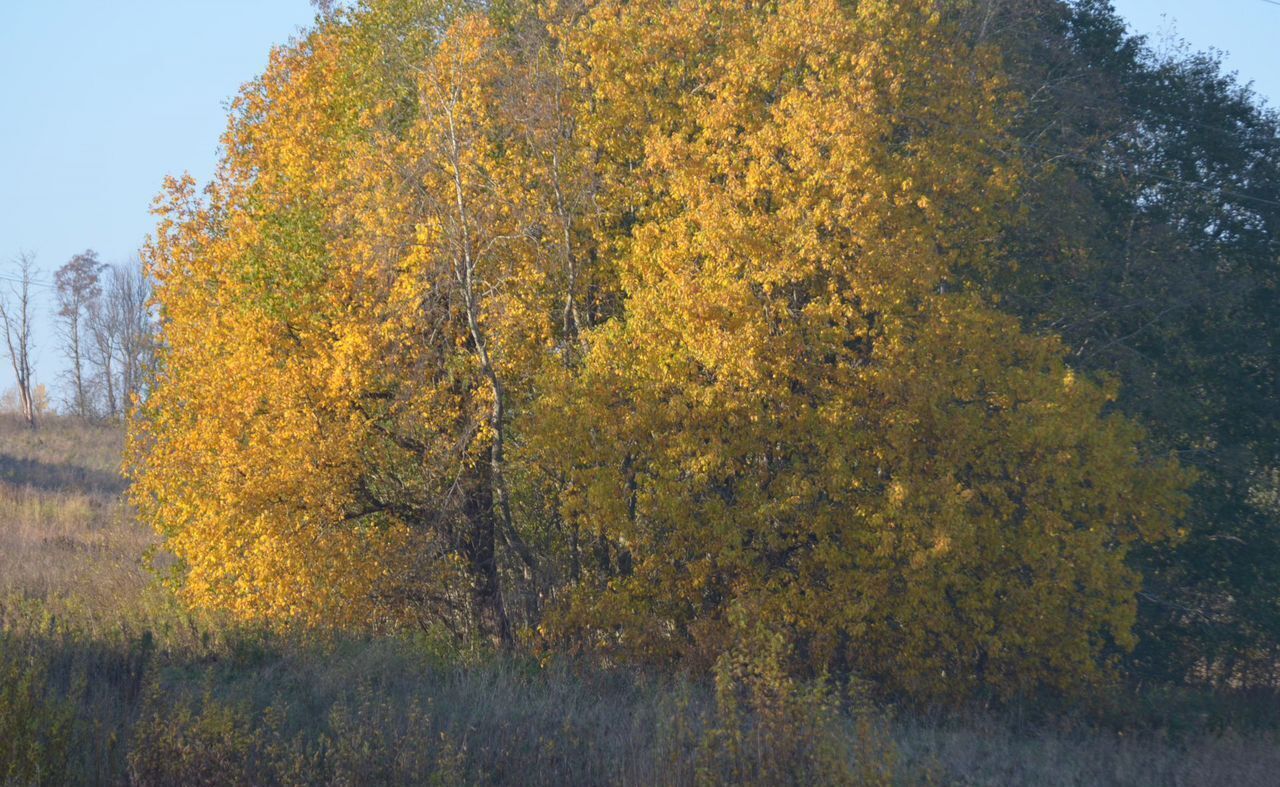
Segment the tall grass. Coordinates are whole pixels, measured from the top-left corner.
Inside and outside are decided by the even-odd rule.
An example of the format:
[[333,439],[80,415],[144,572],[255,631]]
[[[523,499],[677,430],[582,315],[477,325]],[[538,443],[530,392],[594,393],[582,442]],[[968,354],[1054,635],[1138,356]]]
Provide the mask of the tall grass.
[[156,544],[129,516],[114,469],[121,440],[116,429],[51,419],[34,435],[15,422],[0,422],[0,784],[672,784],[1272,784],[1280,767],[1271,698],[1236,705],[1196,695],[1142,695],[1149,707],[1123,702],[1101,720],[1004,711],[933,714],[875,706],[853,684],[797,683],[783,669],[784,645],[765,631],[755,632],[718,664],[714,681],[637,672],[560,659],[540,660],[459,650],[444,636],[330,637],[273,634],[183,610],[156,580],[145,556]]
[[75,594],[97,614],[110,616],[133,601],[149,581],[142,557],[155,539],[133,522],[119,497],[125,486],[117,471],[123,438],[119,426],[89,424],[70,419],[48,418],[34,432],[15,416],[3,414],[0,418],[0,590],[20,591],[38,598]]

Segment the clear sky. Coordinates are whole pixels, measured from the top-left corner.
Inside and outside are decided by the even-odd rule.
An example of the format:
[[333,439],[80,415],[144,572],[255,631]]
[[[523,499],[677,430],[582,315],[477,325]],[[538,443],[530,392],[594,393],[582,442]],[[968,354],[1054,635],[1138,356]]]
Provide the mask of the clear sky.
[[[109,262],[130,258],[153,225],[148,208],[165,175],[189,171],[203,182],[211,175],[225,118],[224,103],[264,67],[271,45],[285,42],[314,16],[308,0],[0,0],[0,275],[11,275],[10,259],[21,249],[35,252],[43,281],[74,253],[93,247]],[[1171,29],[1199,49],[1215,47],[1230,53],[1227,62],[1274,104],[1280,104],[1280,6],[1263,0],[1116,0],[1116,6],[1137,31],[1153,34],[1153,44]],[[36,379],[53,387],[62,366],[50,320],[43,316],[36,326]],[[13,385],[7,359],[0,371],[0,391]],[[38,289],[45,315],[52,311],[47,290]]]
[[1218,49],[1225,52],[1224,61],[1228,69],[1238,72],[1242,82],[1252,81],[1256,90],[1273,107],[1280,106],[1280,0],[1112,0],[1114,6],[1130,24],[1130,30],[1148,35],[1150,43],[1159,51],[1162,40],[1170,34],[1184,39],[1196,50]]
[[[0,275],[12,275],[11,259],[21,248],[35,253],[42,280],[51,281],[53,271],[76,253],[92,247],[108,262],[131,258],[153,225],[149,209],[165,175],[189,171],[201,182],[212,176],[226,105],[242,84],[264,70],[271,46],[285,42],[315,16],[307,0],[0,0]],[[53,388],[63,365],[49,318],[36,324],[36,380]],[[7,358],[0,370],[0,392],[14,384]],[[46,314],[52,311],[49,289],[38,287]]]

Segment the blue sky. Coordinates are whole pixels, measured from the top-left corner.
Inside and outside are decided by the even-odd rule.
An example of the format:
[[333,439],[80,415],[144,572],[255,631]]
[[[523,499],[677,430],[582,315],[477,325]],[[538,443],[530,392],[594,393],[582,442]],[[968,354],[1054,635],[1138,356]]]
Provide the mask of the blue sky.
[[[36,253],[42,279],[51,281],[53,271],[76,253],[92,247],[108,262],[131,258],[153,225],[149,207],[165,176],[189,171],[202,182],[212,176],[227,102],[242,84],[264,70],[271,46],[285,42],[314,17],[307,0],[0,0],[0,275],[12,275],[11,259],[21,248]],[[63,367],[50,319],[36,324],[36,380],[53,388]],[[0,392],[14,384],[7,358],[0,369]],[[51,313],[51,292],[37,287]]]
[[1185,39],[1197,50],[1215,48],[1226,52],[1224,60],[1229,70],[1237,71],[1243,82],[1253,81],[1255,90],[1274,107],[1280,104],[1280,0],[1120,0],[1112,0],[1114,6],[1129,23],[1131,30],[1147,34],[1156,50],[1169,32]]
[[[0,276],[13,273],[9,261],[21,248],[35,253],[43,280],[72,255],[91,246],[110,262],[130,258],[153,225],[148,208],[165,175],[189,171],[203,182],[213,171],[226,102],[243,83],[262,71],[271,46],[286,41],[314,17],[309,0],[10,0],[0,16]],[[1230,53],[1226,61],[1275,105],[1280,103],[1280,6],[1260,0],[1116,0],[1116,6],[1137,31],[1152,34],[1154,44],[1172,30],[1199,49],[1215,47]],[[36,327],[36,378],[52,387],[62,367],[50,321],[43,317]],[[0,371],[0,391],[13,385],[7,359]],[[52,311],[46,291],[40,290],[45,314]]]

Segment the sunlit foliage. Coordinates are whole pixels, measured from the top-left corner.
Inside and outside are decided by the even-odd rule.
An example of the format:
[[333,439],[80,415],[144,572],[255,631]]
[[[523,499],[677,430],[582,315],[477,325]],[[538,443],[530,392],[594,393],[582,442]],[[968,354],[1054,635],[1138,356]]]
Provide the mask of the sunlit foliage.
[[147,253],[164,319],[158,381],[131,437],[135,501],[181,560],[188,600],[276,624],[365,627],[437,624],[509,645],[519,632],[628,659],[710,666],[740,634],[735,620],[755,620],[785,634],[800,670],[856,670],[922,697],[1078,688],[1104,676],[1110,655],[1130,647],[1138,577],[1125,560],[1131,543],[1168,538],[1183,504],[1181,470],[1143,455],[1141,429],[1108,411],[1114,391],[1073,372],[1057,339],[1027,334],[956,273],[1005,265],[999,230],[1015,213],[1022,166],[1008,124],[1017,104],[996,50],[973,42],[935,2],[788,0],[767,6],[686,0],[488,6],[376,0],[325,17],[308,36],[274,54],[268,71],[236,100],[219,176],[202,196],[190,181],[174,182],[159,203],[160,225]]

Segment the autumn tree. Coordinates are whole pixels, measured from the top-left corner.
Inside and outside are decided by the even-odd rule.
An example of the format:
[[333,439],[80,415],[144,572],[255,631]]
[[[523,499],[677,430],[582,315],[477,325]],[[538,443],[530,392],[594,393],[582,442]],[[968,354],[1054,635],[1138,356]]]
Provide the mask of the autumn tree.
[[[454,598],[441,595],[453,568],[437,540],[412,530],[427,511],[401,499],[441,491],[415,471],[416,438],[381,431],[391,416],[374,421],[363,410],[395,398],[382,378],[396,369],[390,349],[400,343],[399,334],[382,335],[384,304],[395,284],[397,255],[413,237],[412,225],[378,238],[377,201],[386,189],[355,193],[342,187],[353,178],[368,179],[372,145],[374,117],[391,109],[407,75],[384,87],[372,56],[397,23],[410,27],[412,18],[383,19],[371,8],[357,32],[330,22],[291,47],[274,51],[267,72],[236,98],[219,176],[202,197],[189,179],[173,181],[156,207],[161,221],[144,254],[161,309],[162,333],[154,391],[130,433],[134,493],[142,516],[167,533],[169,546],[184,564],[183,595],[197,605],[225,608],[244,618],[273,622],[377,627],[412,620],[414,609],[429,609],[451,624]],[[409,316],[410,324],[451,316],[433,298]],[[434,372],[443,365],[438,343],[406,363]],[[410,49],[434,34],[411,26],[403,46]],[[446,382],[437,399],[440,411],[457,412]],[[403,605],[402,589],[422,603]],[[369,47],[358,61],[351,48]]]
[[601,534],[609,544],[557,623],[568,638],[637,658],[709,663],[734,640],[733,610],[790,633],[811,669],[852,668],[920,696],[963,696],[978,688],[1009,694],[1077,686],[1099,677],[1110,652],[1130,647],[1138,576],[1125,560],[1130,544],[1165,537],[1182,505],[1176,467],[1143,459],[1141,430],[1107,413],[1110,392],[1071,371],[1056,340],[1028,335],[957,281],[956,269],[1000,264],[994,240],[1016,192],[1019,171],[1005,117],[1012,103],[993,50],[970,45],[933,3],[818,2],[747,8],[729,4],[597,3],[583,22],[583,71],[595,90],[600,134],[643,127],[629,195],[646,199],[620,264],[626,313],[592,333],[581,369],[539,404],[547,454],[569,467],[562,514]]
[[629,659],[708,666],[738,636],[733,621],[751,619],[787,634],[801,670],[857,670],[923,698],[1077,688],[1103,676],[1114,655],[1130,647],[1138,577],[1127,559],[1132,544],[1168,538],[1182,506],[1180,469],[1146,452],[1141,429],[1111,412],[1114,389],[1073,370],[1058,339],[1024,331],[969,274],[1012,264],[1002,241],[1026,176],[1013,121],[1022,104],[993,45],[976,40],[967,3],[795,0],[769,5],[652,0],[478,5],[421,0],[368,0],[351,8],[329,7],[305,37],[273,53],[268,70],[236,99],[217,177],[202,193],[190,179],[172,181],[157,205],[160,225],[144,252],[162,317],[153,391],[130,427],[134,502],[181,562],[184,598],[266,623],[373,628],[437,624],[502,647],[524,634]]
[[162,224],[147,254],[164,320],[154,395],[134,428],[136,491],[142,513],[170,533],[175,552],[187,563],[187,597],[254,618],[350,625],[441,623],[504,645],[513,639],[500,576],[500,552],[515,556],[529,585],[537,561],[512,519],[507,455],[511,412],[526,405],[536,369],[550,358],[571,286],[559,245],[574,234],[571,193],[557,217],[530,147],[543,137],[508,109],[534,88],[517,58],[536,59],[538,42],[528,52],[514,51],[487,17],[468,8],[420,2],[378,2],[332,16],[296,46],[276,51],[269,71],[237,100],[220,176],[202,200],[189,182],[175,182],[160,207]]

